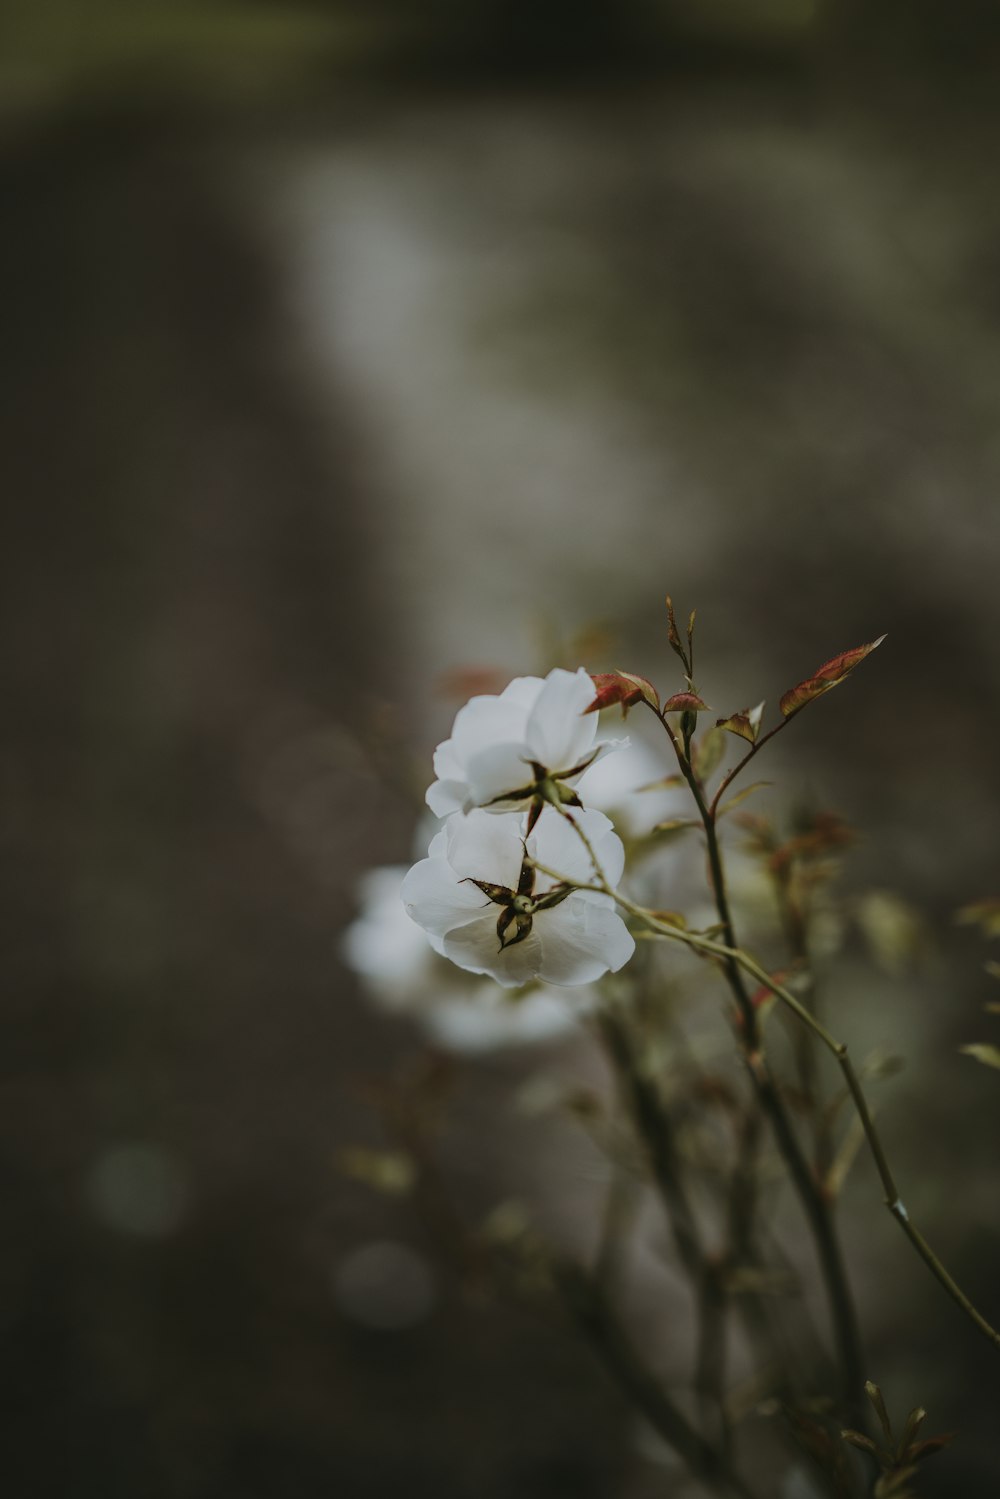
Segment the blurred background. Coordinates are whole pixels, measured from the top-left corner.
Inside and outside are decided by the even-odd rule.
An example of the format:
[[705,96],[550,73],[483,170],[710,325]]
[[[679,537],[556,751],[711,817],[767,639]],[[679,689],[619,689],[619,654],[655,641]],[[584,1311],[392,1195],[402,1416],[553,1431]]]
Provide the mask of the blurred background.
[[[596,621],[615,631],[614,660],[672,689],[661,596],[699,610],[701,690],[721,713],[779,694],[836,651],[890,631],[878,657],[777,744],[767,771],[789,797],[816,795],[863,828],[853,874],[915,901],[934,939],[917,971],[851,983],[836,1021],[851,1040],[904,1054],[908,1067],[880,1096],[880,1119],[911,1205],[987,1314],[998,1319],[997,1077],[956,1050],[992,1035],[981,941],[951,924],[955,907],[998,889],[1000,392],[1000,10],[986,0],[627,0],[429,0],[91,0],[6,0],[0,15],[4,482],[2,819],[6,967],[0,1108],[5,1224],[0,1244],[5,1490],[19,1499],[312,1499],[316,1496],[626,1499],[687,1491],[637,1438],[632,1416],[564,1327],[458,1294],[402,1202],[343,1179],[337,1151],[382,1140],[366,1092],[414,1051],[415,1032],[369,1008],[338,952],[364,869],[411,857],[417,783],[457,704],[439,689],[444,673],[475,665],[510,675],[563,659],[565,640]],[[844,1204],[848,1255],[860,1287],[872,1374],[897,1412],[919,1401],[959,1442],[927,1469],[922,1494],[997,1493],[996,1356],[937,1291],[881,1207],[877,1180],[860,1162]],[[568,1243],[585,1231],[572,1133],[516,1112],[509,1100],[540,1060],[515,1051],[481,1061],[458,1083],[444,1159],[459,1198],[477,1212],[513,1193],[541,1196]],[[583,1042],[545,1054],[566,1077],[595,1066]]]

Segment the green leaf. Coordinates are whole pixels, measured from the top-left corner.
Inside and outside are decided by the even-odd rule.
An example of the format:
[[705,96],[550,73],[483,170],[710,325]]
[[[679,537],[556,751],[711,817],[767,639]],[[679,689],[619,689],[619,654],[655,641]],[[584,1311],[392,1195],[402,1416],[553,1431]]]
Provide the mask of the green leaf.
[[985,1065],[1000,1070],[1000,1047],[985,1043],[971,1043],[959,1048],[960,1052],[971,1056]]
[[707,782],[718,766],[724,756],[726,743],[725,736],[716,726],[707,730],[701,737],[693,749],[694,769],[703,783]]
[[876,640],[835,656],[825,663],[811,676],[798,684],[783,695],[779,705],[785,719],[799,711],[811,701],[844,681],[864,659],[882,643],[887,636],[883,635]]
[[880,1388],[873,1381],[866,1381],[864,1389],[875,1411],[887,1441],[892,1443],[893,1439],[892,1427]]
[[719,810],[720,817],[733,810],[750,796],[759,790],[774,784],[769,781],[762,780],[750,784],[723,803]]
[[900,1459],[905,1461],[910,1448],[927,1416],[927,1412],[925,1408],[919,1406],[909,1411],[900,1440],[898,1450]]
[[648,913],[661,923],[683,930],[687,929],[687,918],[681,913],[670,910],[655,910]]
[[955,919],[958,924],[978,926],[983,934],[989,938],[1000,936],[1000,897],[988,897],[968,904],[958,910]]
[[857,1431],[850,1429],[842,1429],[841,1434],[842,1438],[854,1446],[869,1453],[878,1459],[880,1453],[877,1444],[869,1437]]
[[700,822],[689,819],[670,819],[657,824],[651,831],[651,835],[671,837],[687,830],[701,827]]

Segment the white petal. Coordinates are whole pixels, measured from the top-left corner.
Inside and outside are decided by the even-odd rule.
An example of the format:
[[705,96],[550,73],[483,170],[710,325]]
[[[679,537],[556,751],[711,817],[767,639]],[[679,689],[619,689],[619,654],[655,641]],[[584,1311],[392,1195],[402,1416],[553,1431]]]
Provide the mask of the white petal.
[[[614,856],[612,862],[617,872],[607,876],[617,882],[625,859],[623,849],[619,860],[615,846],[620,850],[621,845],[608,818],[601,813],[590,809],[575,809],[565,816],[550,808],[545,808],[528,843],[530,853],[541,863],[573,880],[588,883],[594,879],[593,864],[582,840],[574,830],[574,823],[579,826],[600,858],[603,852]],[[551,886],[552,881],[540,875],[535,889],[540,891]],[[606,842],[609,836],[613,842]]]
[[569,769],[587,754],[593,744],[597,729],[597,715],[583,713],[595,697],[594,683],[585,669],[572,673],[557,668],[550,673],[527,720],[525,737],[532,757],[553,771]]
[[635,943],[621,919],[610,905],[581,899],[571,895],[562,905],[549,912],[541,912],[535,919],[535,925],[540,934],[542,946],[540,977],[549,982],[567,987],[592,983],[609,970],[616,971],[633,955]]
[[[607,881],[613,887],[617,887],[622,879],[625,861],[625,850],[621,840],[612,828],[591,837],[592,845]],[[587,812],[575,814],[579,817],[587,817]]]
[[524,700],[528,690],[523,685],[533,679],[515,679],[516,685],[512,682],[500,697],[484,695],[472,698],[456,715],[452,738],[453,751],[463,768],[473,756],[497,743],[510,742],[523,743],[529,708]]
[[469,757],[466,770],[471,800],[478,806],[485,806],[505,793],[523,788],[534,780],[533,773],[525,758],[525,747],[522,741],[494,744]]
[[455,751],[454,742],[451,738],[439,744],[435,750],[433,758],[433,764],[436,777],[440,780],[454,779],[459,780],[464,778],[462,765]]
[[426,792],[425,799],[430,810],[438,817],[446,817],[463,810],[468,794],[467,783],[463,780],[440,780],[433,783]]
[[478,917],[486,899],[474,885],[459,882],[452,867],[444,858],[435,857],[422,860],[410,870],[402,883],[401,898],[406,911],[413,921],[434,936],[442,938],[451,930]]
[[442,942],[442,952],[465,970],[489,975],[506,988],[520,986],[537,977],[542,959],[541,943],[535,929],[523,941],[500,950],[496,927],[496,918],[500,908],[493,906],[490,915],[448,933]]
[[429,844],[426,855],[430,858],[446,858],[447,852],[447,830],[446,826],[436,831]]
[[516,889],[524,855],[522,839],[523,820],[519,813],[494,815],[476,808],[463,818],[452,818],[447,825],[447,858],[455,877],[478,879]]

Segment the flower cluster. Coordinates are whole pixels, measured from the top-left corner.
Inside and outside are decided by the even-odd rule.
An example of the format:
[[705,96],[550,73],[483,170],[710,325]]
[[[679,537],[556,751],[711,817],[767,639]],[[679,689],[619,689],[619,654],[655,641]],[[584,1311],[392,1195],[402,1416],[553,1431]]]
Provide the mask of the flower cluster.
[[606,891],[592,888],[597,870],[612,886],[621,878],[625,849],[606,815],[584,805],[579,782],[595,762],[620,744],[596,742],[593,681],[586,671],[555,670],[545,678],[517,678],[499,696],[475,696],[457,715],[451,737],[437,748],[433,762],[437,778],[426,795],[431,810],[447,821],[430,843],[427,857],[412,868],[402,882],[404,909],[427,934],[432,947],[464,970],[490,976],[505,988],[517,987],[537,980],[566,987],[586,985],[629,961],[635,944]]

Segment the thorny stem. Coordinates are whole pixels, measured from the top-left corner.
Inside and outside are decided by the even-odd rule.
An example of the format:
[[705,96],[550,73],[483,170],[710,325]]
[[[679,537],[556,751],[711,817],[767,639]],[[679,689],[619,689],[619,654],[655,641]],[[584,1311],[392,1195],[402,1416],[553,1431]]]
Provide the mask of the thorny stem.
[[[601,875],[596,883],[580,884],[537,862],[534,866],[548,877],[612,897],[620,907],[658,935],[724,961],[733,963],[768,989],[808,1027],[831,1053],[840,1067],[859,1118],[883,1188],[887,1207],[931,1272],[953,1300],[996,1348],[1000,1349],[1000,1333],[987,1321],[957,1284],[911,1219],[901,1198],[881,1140],[846,1045],[835,1038],[790,991],[773,978],[746,952],[659,920],[656,915],[614,890]],[[818,1185],[809,1174],[810,1194],[820,1195]]]

